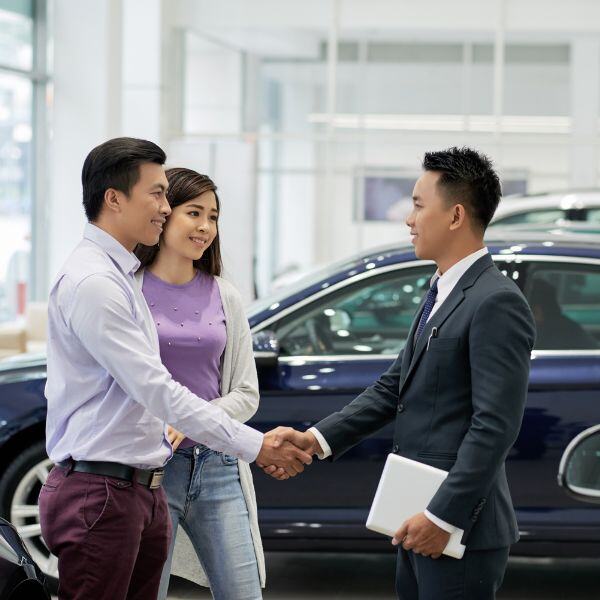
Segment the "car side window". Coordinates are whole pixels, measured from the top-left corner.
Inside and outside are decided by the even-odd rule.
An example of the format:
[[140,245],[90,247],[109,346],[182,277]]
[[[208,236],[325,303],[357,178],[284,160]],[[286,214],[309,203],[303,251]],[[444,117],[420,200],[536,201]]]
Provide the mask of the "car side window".
[[493,225],[531,224],[553,224],[562,219],[566,218],[565,212],[560,209],[548,209],[546,210],[532,210],[500,218],[494,221]]
[[434,266],[404,269],[378,276],[369,277],[323,297],[280,321],[275,328],[283,356],[395,355],[404,347],[414,315],[428,287]]
[[600,223],[600,209],[588,209],[586,214],[587,220],[588,222],[598,224],[596,223]]
[[531,266],[525,292],[536,322],[537,334],[535,350],[587,350],[600,348],[600,270],[600,266],[569,263],[538,263]]

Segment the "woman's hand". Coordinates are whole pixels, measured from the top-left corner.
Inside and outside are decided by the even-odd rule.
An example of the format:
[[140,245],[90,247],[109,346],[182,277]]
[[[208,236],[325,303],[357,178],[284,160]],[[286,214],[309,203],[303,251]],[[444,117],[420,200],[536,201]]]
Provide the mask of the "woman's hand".
[[172,446],[174,453],[178,447],[181,443],[186,437],[186,435],[178,431],[172,427],[168,426],[167,436]]

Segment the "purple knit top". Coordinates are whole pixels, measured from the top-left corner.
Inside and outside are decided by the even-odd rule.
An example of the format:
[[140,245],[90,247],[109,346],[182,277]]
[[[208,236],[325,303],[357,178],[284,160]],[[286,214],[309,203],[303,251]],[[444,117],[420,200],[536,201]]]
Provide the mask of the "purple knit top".
[[[222,302],[216,278],[199,271],[191,281],[182,285],[169,284],[147,270],[144,274],[142,290],[152,314],[158,332],[161,360],[175,380],[184,385],[195,394],[208,401],[220,397],[221,369],[221,359],[226,343],[226,325]],[[196,443],[187,438],[181,443],[180,448],[191,447]]]

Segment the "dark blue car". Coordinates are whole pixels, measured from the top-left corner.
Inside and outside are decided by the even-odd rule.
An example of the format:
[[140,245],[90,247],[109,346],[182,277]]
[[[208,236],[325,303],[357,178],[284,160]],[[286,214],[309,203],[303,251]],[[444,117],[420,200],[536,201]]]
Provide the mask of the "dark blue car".
[[[528,400],[521,433],[509,455],[507,469],[522,538],[512,553],[550,556],[600,554],[600,508],[575,499],[556,483],[561,453],[577,434],[600,421],[600,239],[573,235],[512,233],[493,231],[487,243],[500,270],[518,284],[529,301],[536,318],[538,337],[532,360]],[[350,401],[385,370],[404,345],[412,318],[434,270],[432,263],[416,259],[411,247],[386,247],[339,263],[302,281],[276,297],[253,304],[249,310],[261,388],[261,406],[250,424],[265,431],[283,423],[303,430]],[[390,543],[364,526],[386,455],[391,450],[392,426],[380,430],[334,463],[317,461],[299,477],[280,483],[256,470],[255,479],[263,538],[266,549],[380,550],[391,549]],[[37,504],[39,488],[51,466],[44,452],[45,362],[43,358],[6,362],[0,371],[0,514],[13,522],[28,541],[33,556],[47,574],[56,575],[56,561],[48,553],[40,537]]]

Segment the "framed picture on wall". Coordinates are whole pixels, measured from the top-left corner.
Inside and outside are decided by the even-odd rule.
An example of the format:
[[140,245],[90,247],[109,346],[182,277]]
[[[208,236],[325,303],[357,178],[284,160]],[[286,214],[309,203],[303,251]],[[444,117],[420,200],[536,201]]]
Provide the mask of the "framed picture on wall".
[[[412,194],[415,183],[421,173],[410,169],[385,168],[369,169],[357,170],[355,177],[355,220],[365,222],[404,222],[412,208]],[[528,175],[526,171],[511,170],[504,172],[501,178],[503,195],[527,193]]]
[[420,174],[414,170],[391,169],[380,168],[357,171],[355,179],[355,220],[369,222],[402,222],[410,212],[412,205],[412,194],[415,183]]
[[528,189],[528,173],[525,171],[506,171],[501,178],[503,196],[506,196],[516,194],[522,195],[527,193]]

